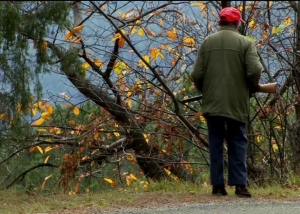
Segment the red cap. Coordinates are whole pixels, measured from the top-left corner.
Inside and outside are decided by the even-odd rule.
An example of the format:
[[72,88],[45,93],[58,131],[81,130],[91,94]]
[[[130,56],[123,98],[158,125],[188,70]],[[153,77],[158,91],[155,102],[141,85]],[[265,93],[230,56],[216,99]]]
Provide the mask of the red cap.
[[240,21],[244,23],[246,22],[241,18],[241,14],[239,10],[235,8],[231,7],[226,7],[224,8],[220,11],[219,17],[220,15],[220,19],[225,20],[228,22]]

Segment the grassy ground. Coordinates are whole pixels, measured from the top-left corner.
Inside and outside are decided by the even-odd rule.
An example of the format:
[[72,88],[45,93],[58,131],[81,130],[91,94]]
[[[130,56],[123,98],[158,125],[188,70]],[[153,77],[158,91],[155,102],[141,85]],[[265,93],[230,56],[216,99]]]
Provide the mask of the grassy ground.
[[[41,214],[50,213],[91,213],[91,210],[104,210],[123,207],[144,207],[154,205],[156,206],[161,205],[189,202],[207,203],[213,200],[224,201],[231,201],[236,200],[233,187],[227,187],[230,196],[225,197],[215,197],[210,194],[212,188],[206,185],[198,186],[182,183],[172,183],[163,182],[159,183],[151,183],[146,191],[136,191],[132,188],[120,190],[114,189],[106,190],[90,193],[84,193],[73,195],[58,193],[46,194],[26,191],[4,190],[0,191],[0,214],[31,213]],[[254,198],[264,200],[300,200],[300,188],[294,184],[293,186],[285,188],[278,186],[267,187],[263,188],[253,187],[250,188]]]

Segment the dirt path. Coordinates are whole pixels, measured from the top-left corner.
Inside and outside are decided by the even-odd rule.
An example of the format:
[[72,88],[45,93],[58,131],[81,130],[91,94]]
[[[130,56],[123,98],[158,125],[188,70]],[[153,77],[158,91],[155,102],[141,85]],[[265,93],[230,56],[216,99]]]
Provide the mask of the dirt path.
[[106,209],[94,207],[85,207],[73,209],[69,208],[50,214],[122,214],[120,213],[129,214],[165,214],[169,213],[176,214],[224,214],[254,214],[252,213],[259,214],[300,214],[300,196],[293,198],[286,198],[283,196],[282,198],[276,199],[271,196],[267,197],[261,197],[255,196],[249,199],[243,199],[236,197],[233,193],[225,197],[218,197],[208,194],[200,195],[192,193],[188,194],[156,193],[150,192],[148,193],[136,193],[136,200],[134,200],[130,203],[126,204],[116,204],[112,203],[109,208]]

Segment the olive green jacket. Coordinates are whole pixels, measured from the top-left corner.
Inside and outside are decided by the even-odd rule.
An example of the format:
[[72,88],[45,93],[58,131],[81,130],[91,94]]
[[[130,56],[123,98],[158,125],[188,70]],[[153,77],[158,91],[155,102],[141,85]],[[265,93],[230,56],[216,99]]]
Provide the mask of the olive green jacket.
[[199,49],[192,74],[193,81],[196,87],[202,94],[203,113],[213,116],[224,116],[242,122],[246,122],[248,118],[250,94],[258,85],[259,80],[263,67],[259,59],[255,45],[244,36],[240,34],[234,26],[222,26],[219,31],[209,36],[204,40]]

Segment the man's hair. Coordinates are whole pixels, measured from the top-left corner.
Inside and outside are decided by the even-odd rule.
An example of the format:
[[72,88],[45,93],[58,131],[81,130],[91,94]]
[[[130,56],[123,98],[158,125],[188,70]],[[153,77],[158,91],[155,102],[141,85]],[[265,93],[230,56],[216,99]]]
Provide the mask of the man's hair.
[[227,22],[229,21],[222,19],[220,19],[218,23],[220,26],[224,26],[233,25],[236,27],[240,26],[239,25],[239,23],[240,21]]

